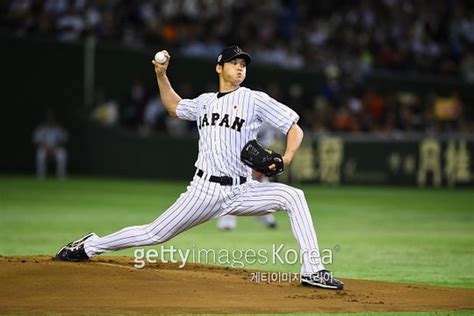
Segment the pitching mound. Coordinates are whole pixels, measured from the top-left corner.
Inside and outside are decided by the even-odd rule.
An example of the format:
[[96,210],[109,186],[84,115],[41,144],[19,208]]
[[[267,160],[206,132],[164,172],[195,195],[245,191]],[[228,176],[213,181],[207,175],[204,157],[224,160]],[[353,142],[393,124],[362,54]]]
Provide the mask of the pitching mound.
[[132,312],[139,313],[263,313],[389,311],[441,311],[474,310],[474,290],[468,289],[446,288],[344,279],[346,290],[342,291],[323,290],[305,287],[295,283],[258,283],[250,281],[250,271],[202,265],[187,265],[183,270],[172,264],[162,264],[150,265],[143,269],[134,269],[132,259],[127,257],[101,257],[85,263],[67,263],[54,261],[49,257],[0,257],[0,313],[13,312],[24,313],[63,312],[86,313]]

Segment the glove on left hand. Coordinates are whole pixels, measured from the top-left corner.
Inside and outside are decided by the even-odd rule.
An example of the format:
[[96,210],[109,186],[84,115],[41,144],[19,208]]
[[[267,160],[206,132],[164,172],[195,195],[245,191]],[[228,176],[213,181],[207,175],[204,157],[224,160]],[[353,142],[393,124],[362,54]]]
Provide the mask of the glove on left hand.
[[[256,140],[251,140],[244,146],[241,152],[241,160],[247,165],[253,169],[264,174],[264,175],[268,177],[272,177],[281,174],[284,170],[283,158],[280,154],[268,149],[266,149]],[[270,169],[270,166],[274,164],[275,165],[275,169]]]

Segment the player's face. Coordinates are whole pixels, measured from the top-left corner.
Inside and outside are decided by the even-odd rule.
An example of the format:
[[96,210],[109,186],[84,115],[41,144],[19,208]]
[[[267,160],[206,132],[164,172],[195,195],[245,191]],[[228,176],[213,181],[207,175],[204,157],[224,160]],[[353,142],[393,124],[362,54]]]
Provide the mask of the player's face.
[[245,60],[241,58],[238,58],[225,63],[224,64],[221,70],[223,79],[232,83],[236,85],[240,85],[245,79],[246,77],[246,64]]

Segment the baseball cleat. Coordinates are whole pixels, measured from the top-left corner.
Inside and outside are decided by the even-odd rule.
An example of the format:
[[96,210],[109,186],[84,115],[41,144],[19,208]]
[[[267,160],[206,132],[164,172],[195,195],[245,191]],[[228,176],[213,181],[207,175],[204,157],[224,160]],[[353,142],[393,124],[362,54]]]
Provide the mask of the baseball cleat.
[[278,228],[278,225],[276,221],[272,221],[274,222],[271,222],[267,224],[267,228],[274,229]]
[[88,260],[89,258],[85,252],[84,247],[84,242],[89,238],[95,235],[94,233],[89,233],[77,240],[71,242],[60,249],[57,253],[54,258],[55,260],[64,261],[69,261],[73,262],[84,261]]
[[278,226],[279,225],[275,222],[274,222],[267,224],[267,228],[272,229],[276,229]]
[[327,270],[321,270],[313,274],[305,276],[301,276],[301,284],[305,286],[312,286],[322,288],[324,289],[341,290],[344,288],[344,282],[340,281],[333,277],[331,272]]
[[236,228],[235,227],[229,226],[222,226],[218,227],[220,229],[218,230],[225,231],[232,231]]
[[274,215],[272,214],[268,214],[264,215],[257,217],[263,225],[264,224],[266,228],[272,229],[276,229],[278,226],[277,222]]

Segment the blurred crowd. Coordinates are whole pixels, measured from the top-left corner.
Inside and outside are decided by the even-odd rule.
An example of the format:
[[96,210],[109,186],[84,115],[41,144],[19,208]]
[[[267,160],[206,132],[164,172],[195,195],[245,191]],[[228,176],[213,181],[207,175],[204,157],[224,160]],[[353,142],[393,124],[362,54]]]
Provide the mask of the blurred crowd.
[[[351,1],[347,0],[319,1],[273,0],[75,0],[11,0],[0,2],[0,29],[20,37],[33,36],[56,39],[62,41],[77,41],[93,35],[99,42],[111,42],[132,47],[163,47],[184,55],[215,59],[223,46],[236,43],[251,53],[255,64],[270,64],[289,69],[311,69],[326,73],[326,83],[312,91],[307,91],[300,85],[280,86],[278,82],[270,82],[267,86],[251,87],[263,91],[293,108],[301,115],[301,125],[309,131],[380,132],[409,131],[416,132],[474,132],[474,114],[472,109],[464,104],[456,90],[446,95],[439,95],[434,92],[423,95],[402,91],[382,92],[373,90],[364,85],[364,76],[375,69],[391,71],[429,73],[439,76],[462,78],[466,81],[474,82],[474,1],[382,0]],[[193,124],[168,117],[154,86],[150,87],[137,79],[123,96],[106,97],[98,94],[97,106],[91,116],[106,125],[118,125],[139,131],[143,136],[160,131],[177,136],[196,132]],[[176,90],[183,97],[194,97],[205,91],[195,91],[191,83],[177,82]]]
[[[267,86],[251,87],[259,90],[264,91],[274,98],[296,110],[301,118],[299,123],[305,131],[320,132],[348,132],[352,133],[367,132],[392,135],[401,132],[434,133],[444,133],[461,132],[474,133],[474,114],[471,108],[465,106],[457,92],[453,91],[446,95],[438,95],[433,92],[421,95],[410,92],[394,91],[386,94],[369,88],[345,86],[339,78],[328,72],[325,83],[318,90],[308,91],[298,84],[283,87],[277,82],[270,82]],[[195,123],[173,118],[168,115],[160,99],[156,85],[148,87],[140,80],[135,80],[126,94],[117,98],[99,97],[98,106],[93,110],[92,117],[103,124],[111,126],[118,125],[138,132],[143,136],[158,133],[165,133],[172,136],[183,136],[197,133]],[[190,83],[178,82],[174,88],[182,98],[193,98],[203,91],[196,91]],[[216,91],[210,82],[208,91]]]
[[223,46],[230,43],[236,43],[253,53],[255,62],[274,64],[293,69],[308,68],[324,69],[329,65],[337,65],[343,75],[362,77],[373,69],[382,69],[433,73],[449,76],[463,76],[465,80],[474,81],[474,1],[389,0],[371,1],[334,0],[330,1],[266,0],[99,0],[11,0],[1,2],[1,29],[17,36],[33,36],[54,37],[62,41],[75,41],[91,34],[100,41],[112,41],[135,47],[154,45],[167,48],[189,55],[214,58]]

